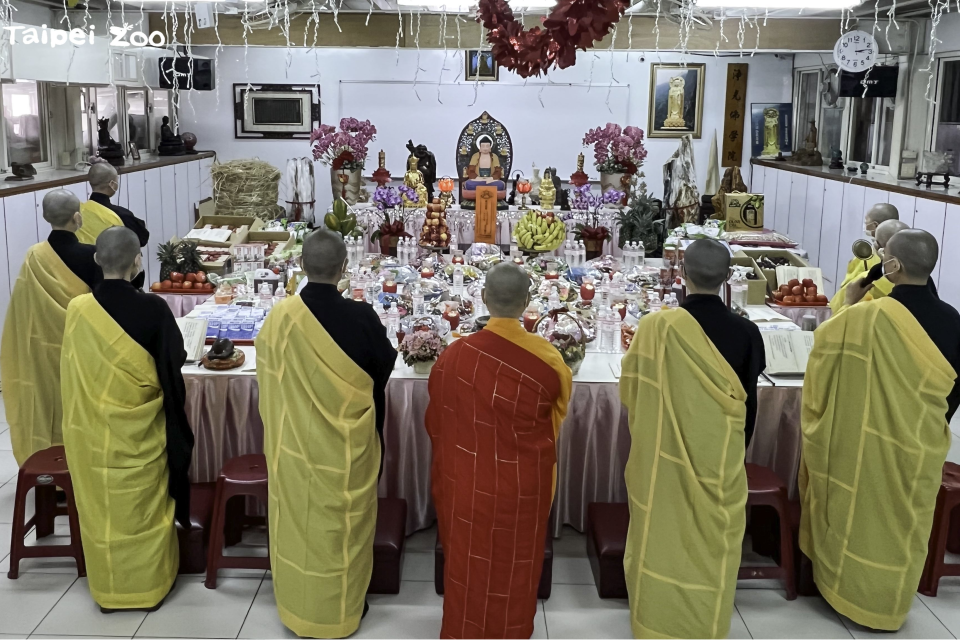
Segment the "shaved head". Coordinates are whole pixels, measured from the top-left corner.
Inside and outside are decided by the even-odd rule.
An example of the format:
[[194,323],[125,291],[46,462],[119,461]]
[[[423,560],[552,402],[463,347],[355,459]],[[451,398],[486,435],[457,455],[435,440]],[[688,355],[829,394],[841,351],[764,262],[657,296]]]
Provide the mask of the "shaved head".
[[897,209],[894,205],[886,203],[879,203],[872,206],[865,214],[865,224],[868,235],[874,235],[876,227],[881,223],[890,220],[899,220],[899,213]]
[[875,232],[875,236],[878,247],[885,248],[892,236],[898,232],[911,228],[907,224],[897,219],[890,219],[879,224]]
[[320,228],[308,234],[304,239],[302,251],[302,267],[310,282],[318,282],[336,284],[342,275],[344,262],[347,258],[346,244],[340,234],[325,228]]
[[97,190],[108,188],[110,181],[118,181],[118,173],[116,169],[107,162],[100,162],[91,166],[88,172],[88,181],[92,189]]
[[105,276],[122,277],[130,273],[133,269],[137,257],[141,255],[141,250],[138,236],[131,230],[122,226],[115,226],[105,230],[97,237],[96,244],[95,260],[101,267]]
[[899,261],[904,275],[911,280],[925,283],[936,266],[939,252],[938,243],[933,235],[923,230],[917,229],[906,229],[895,234],[889,241],[885,249],[885,256],[887,260],[895,258]]
[[42,210],[43,218],[55,229],[62,229],[70,224],[80,209],[80,202],[76,195],[63,189],[56,189],[47,193],[42,199]]
[[686,280],[693,284],[695,288],[701,291],[717,291],[728,278],[731,261],[731,257],[728,249],[718,241],[711,239],[699,239],[690,244],[685,251],[683,262]]
[[491,317],[500,318],[520,318],[529,302],[530,296],[529,291],[530,281],[525,271],[517,265],[511,262],[501,262],[488,271],[483,292],[483,300],[489,310]]

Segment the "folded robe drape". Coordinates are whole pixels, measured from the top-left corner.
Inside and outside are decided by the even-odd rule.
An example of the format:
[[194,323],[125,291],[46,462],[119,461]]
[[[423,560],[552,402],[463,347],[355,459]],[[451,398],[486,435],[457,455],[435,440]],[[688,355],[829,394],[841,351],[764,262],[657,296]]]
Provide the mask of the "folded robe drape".
[[80,205],[83,223],[80,229],[76,233],[77,237],[82,244],[95,244],[98,236],[108,228],[116,226],[124,226],[121,218],[112,210],[92,200],[88,200]]
[[633,342],[622,362],[621,397],[630,415],[631,448],[625,472],[630,518],[624,563],[634,636],[641,638],[725,638],[729,630],[744,532],[747,485],[744,466],[746,395],[737,376],[689,312],[677,308],[643,317]]
[[299,297],[293,297],[273,308],[257,338],[257,376],[260,389],[260,412],[264,425],[264,444],[269,480],[268,526],[274,591],[281,621],[301,637],[344,638],[358,629],[373,566],[373,544],[377,515],[377,480],[380,462],[380,445],[376,430],[372,379],[342,351]]
[[[845,278],[838,288],[837,292],[830,301],[830,306],[834,314],[838,313],[845,305],[846,288],[853,282],[863,279],[874,266],[880,263],[880,257],[875,253],[866,261],[855,258],[849,262]],[[894,285],[884,277],[874,282],[874,287],[864,296],[863,300],[868,301],[888,296],[892,290]]]
[[91,290],[71,271],[46,241],[29,248],[13,290],[4,325],[0,353],[0,378],[3,382],[3,393],[14,456],[20,466],[35,452],[62,443],[62,412],[60,378],[60,363],[67,307],[72,299]]
[[153,358],[122,329],[96,301],[91,293],[77,298],[68,306],[61,364],[64,415],[63,420],[64,445],[76,497],[90,592],[97,604],[110,609],[154,607],[167,595],[177,575],[179,560],[173,500],[169,495],[164,402]]
[[573,377],[557,351],[543,338],[526,333],[515,319],[491,319],[485,330],[455,342],[439,357],[429,380],[430,401],[425,422],[433,446],[432,489],[444,554],[444,609],[441,638],[523,638],[532,635],[548,520],[554,492],[557,429],[565,414]]
[[894,299],[884,298],[848,307],[817,329],[804,383],[801,425],[803,438],[799,485],[802,504],[800,547],[813,563],[814,577],[821,594],[840,613],[862,625],[876,629],[897,630],[910,610],[923,568],[942,469],[952,437],[944,413],[956,373],[910,312]]

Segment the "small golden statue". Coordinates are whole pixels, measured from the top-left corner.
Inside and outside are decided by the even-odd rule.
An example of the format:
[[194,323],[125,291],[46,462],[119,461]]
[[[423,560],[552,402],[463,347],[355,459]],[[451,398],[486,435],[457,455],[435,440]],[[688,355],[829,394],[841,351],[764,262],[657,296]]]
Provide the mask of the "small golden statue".
[[688,128],[684,118],[685,80],[682,76],[676,76],[669,79],[669,86],[667,110],[667,116],[663,124],[663,128]]
[[422,173],[418,168],[418,160],[415,156],[411,155],[408,160],[408,168],[404,178],[404,184],[408,187],[415,190],[417,194],[417,201],[409,200],[405,194],[403,197],[403,204],[404,208],[424,208],[428,205],[427,198],[427,191]]
[[764,118],[764,145],[761,156],[777,156],[781,150],[779,142],[779,112],[777,108],[773,107],[764,108],[763,114]]
[[540,200],[540,208],[545,211],[551,211],[554,206],[556,198],[556,190],[550,170],[546,169],[544,171],[542,180],[540,184],[539,196]]

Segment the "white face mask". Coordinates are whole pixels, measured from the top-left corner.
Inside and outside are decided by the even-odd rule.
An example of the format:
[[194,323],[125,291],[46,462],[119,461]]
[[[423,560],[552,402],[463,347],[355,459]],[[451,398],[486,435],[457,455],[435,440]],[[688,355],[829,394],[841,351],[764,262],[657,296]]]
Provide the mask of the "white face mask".
[[[895,274],[901,270],[901,266],[897,258],[891,258],[883,262],[882,265],[884,275],[888,277]],[[887,268],[891,263],[895,263],[895,268]]]

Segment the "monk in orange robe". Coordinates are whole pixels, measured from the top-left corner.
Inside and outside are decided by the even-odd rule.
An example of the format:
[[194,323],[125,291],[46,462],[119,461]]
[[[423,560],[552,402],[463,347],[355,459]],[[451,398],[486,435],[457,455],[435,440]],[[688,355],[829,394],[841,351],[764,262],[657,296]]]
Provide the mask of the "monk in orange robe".
[[490,270],[482,296],[492,317],[484,330],[453,343],[438,360],[430,375],[426,426],[433,444],[432,487],[445,559],[442,638],[529,638],[533,632],[545,537],[555,488],[556,440],[571,395],[572,374],[557,350],[540,336],[525,332],[518,320],[529,301],[529,278],[518,266],[506,262]]

